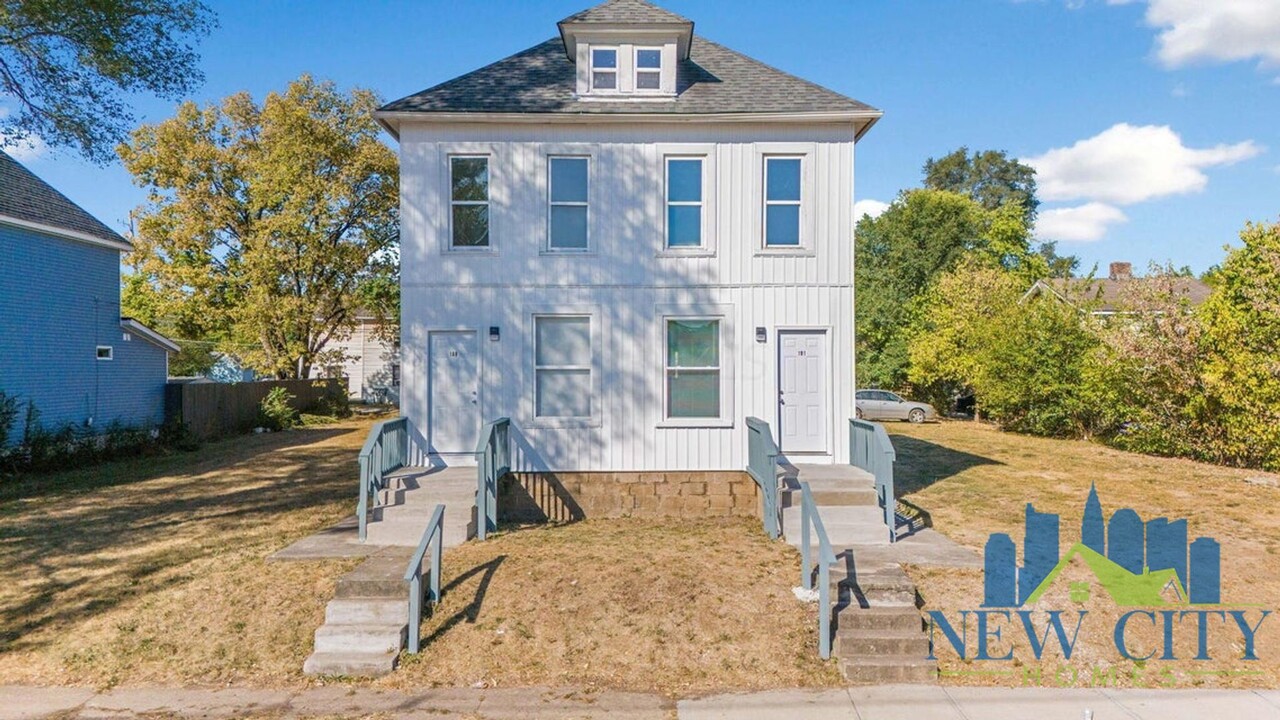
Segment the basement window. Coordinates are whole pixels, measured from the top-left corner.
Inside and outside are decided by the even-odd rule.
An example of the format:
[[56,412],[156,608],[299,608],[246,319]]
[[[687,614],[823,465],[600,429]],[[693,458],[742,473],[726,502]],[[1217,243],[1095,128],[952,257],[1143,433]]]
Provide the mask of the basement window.
[[108,361],[113,360],[113,346],[100,346],[102,345],[96,347],[96,359],[102,361]]

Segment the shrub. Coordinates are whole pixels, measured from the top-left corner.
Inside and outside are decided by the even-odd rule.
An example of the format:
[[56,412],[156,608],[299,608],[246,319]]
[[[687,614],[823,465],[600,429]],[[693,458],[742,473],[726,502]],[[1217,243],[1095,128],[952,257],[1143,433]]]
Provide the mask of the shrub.
[[313,409],[314,414],[322,416],[328,416],[335,419],[349,417],[352,413],[348,396],[340,384],[321,396]]
[[298,414],[291,403],[297,398],[282,387],[277,387],[271,389],[260,405],[260,422],[262,426],[272,430],[284,430],[292,427],[298,423]]
[[0,390],[0,451],[7,444],[8,438],[13,428],[19,412],[18,401],[17,397],[5,393]]

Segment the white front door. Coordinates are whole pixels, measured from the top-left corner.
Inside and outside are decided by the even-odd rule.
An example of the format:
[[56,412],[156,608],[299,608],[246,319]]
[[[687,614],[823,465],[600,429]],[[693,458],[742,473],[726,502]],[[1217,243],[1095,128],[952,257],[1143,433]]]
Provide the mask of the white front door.
[[824,331],[779,331],[779,435],[782,452],[827,452],[828,378],[826,354],[826,337]]
[[430,395],[430,446],[434,453],[470,453],[475,451],[481,424],[478,391],[479,374],[477,333],[473,331],[445,331],[429,333]]

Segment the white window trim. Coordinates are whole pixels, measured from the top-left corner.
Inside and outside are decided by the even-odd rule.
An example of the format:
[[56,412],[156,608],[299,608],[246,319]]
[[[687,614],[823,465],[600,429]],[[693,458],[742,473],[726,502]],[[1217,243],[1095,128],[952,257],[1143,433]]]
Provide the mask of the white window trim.
[[[657,349],[660,354],[658,366],[660,373],[659,386],[662,398],[662,412],[657,428],[731,428],[735,426],[734,369],[737,347],[734,341],[733,305],[659,305],[656,312],[659,317]],[[670,418],[668,405],[667,326],[669,320],[717,320],[720,324],[720,416],[713,418]]]
[[[695,144],[658,145],[663,183],[658,196],[658,206],[656,210],[660,217],[660,232],[658,257],[714,257],[717,251],[717,188],[716,149],[715,145]],[[702,245],[698,247],[671,247],[667,244],[668,238],[668,205],[667,165],[669,159],[701,159],[703,164],[702,205]]]
[[[757,145],[756,199],[758,211],[755,215],[755,231],[756,243],[755,256],[815,256],[815,246],[817,199],[815,172],[816,143],[762,143]],[[781,201],[770,203],[767,199],[767,174],[768,160],[774,158],[798,158],[801,163],[800,172],[801,176],[799,246],[771,246],[766,243],[766,213],[768,204],[787,204],[792,201]]]
[[[96,345],[95,356],[97,361],[112,361],[114,358],[114,351],[113,346],[105,345]],[[107,352],[105,357],[101,354],[103,350],[106,350]]]
[[[622,94],[622,60],[623,56],[622,47],[615,45],[591,45],[588,49],[588,59],[589,63],[587,80],[590,93],[598,95],[613,95]],[[615,55],[615,68],[602,68],[598,72],[614,74],[614,88],[597,88],[595,84],[595,75],[597,71],[594,60],[596,51],[613,51]]]
[[[504,157],[504,147],[499,144],[484,142],[442,142],[434,144],[436,155],[430,162],[434,164],[440,188],[434,193],[437,199],[431,205],[438,209],[431,215],[442,217],[434,226],[440,255],[471,256],[500,255],[502,213],[496,213],[493,199],[502,179],[496,173]],[[455,249],[452,245],[452,194],[451,157],[475,157],[486,156],[489,160],[489,245],[485,247],[468,248],[464,247]]]
[[[762,182],[763,186],[762,229],[762,247],[771,250],[792,250],[805,247],[804,229],[805,219],[804,157],[799,155],[769,154],[764,157]],[[799,162],[800,168],[799,173],[800,179],[799,198],[795,200],[772,200],[768,198],[769,171],[772,161],[793,161]],[[767,217],[770,207],[797,207],[797,245],[774,245],[769,243],[767,233]]]
[[[602,346],[603,330],[600,324],[602,315],[598,305],[536,305],[525,308],[526,326],[524,354],[525,361],[522,365],[529,373],[528,380],[523,383],[523,425],[530,428],[596,428],[602,426],[604,397],[602,391]],[[536,370],[536,322],[538,317],[585,317],[589,318],[591,355],[591,416],[582,418],[538,417],[536,413]]]
[[[632,84],[633,92],[638,95],[659,95],[666,94],[663,90],[663,83],[665,70],[664,53],[664,48],[660,46],[635,45],[632,49],[631,57],[632,61]],[[656,51],[659,56],[659,68],[641,68],[639,64],[639,55],[640,51]],[[658,87],[645,89],[640,87],[639,79],[640,73],[649,73],[658,75]]]
[[[492,253],[495,244],[493,228],[492,189],[493,176],[492,171],[493,166],[492,157],[486,153],[453,152],[446,156],[446,190],[448,203],[446,248],[451,252],[472,253]],[[488,179],[486,190],[486,201],[455,201],[452,196],[453,177],[452,172],[454,159],[484,159],[486,163],[486,172]],[[454,243],[453,208],[458,205],[465,206],[485,205],[488,210],[488,244],[483,246],[459,246]]]
[[[592,190],[594,183],[594,159],[592,154],[585,152],[560,152],[556,151],[545,154],[546,209],[545,226],[546,237],[541,253],[557,255],[580,255],[593,253],[592,233],[592,224],[593,214],[591,210]],[[555,159],[581,159],[587,161],[587,200],[583,202],[552,201],[552,177],[551,166]],[[552,245],[552,209],[557,206],[568,207],[586,207],[586,244],[584,248],[557,248]]]

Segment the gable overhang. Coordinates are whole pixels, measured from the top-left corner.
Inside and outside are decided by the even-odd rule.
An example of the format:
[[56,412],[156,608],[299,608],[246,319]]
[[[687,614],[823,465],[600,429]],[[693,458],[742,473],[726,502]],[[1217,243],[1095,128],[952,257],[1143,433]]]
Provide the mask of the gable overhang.
[[175,342],[135,320],[131,318],[122,317],[120,321],[120,326],[124,329],[137,334],[144,339],[162,348],[170,353],[178,353],[182,349]]
[[656,42],[675,37],[677,41],[677,54],[680,61],[689,60],[694,24],[691,20],[685,23],[668,22],[664,23],[558,23],[560,34],[568,60],[576,64],[578,36],[590,38],[589,42],[602,43],[642,42],[647,41]]
[[757,123],[803,124],[810,123],[848,123],[854,126],[854,140],[860,139],[883,115],[880,110],[866,111],[830,111],[787,113],[511,113],[459,112],[376,111],[374,118],[398,141],[401,123],[446,124],[501,124],[608,125],[614,124]]
[[6,215],[0,215],[0,224],[6,225],[74,241],[115,249],[126,253],[134,248],[122,238],[118,240],[114,240],[73,230],[22,219]]

